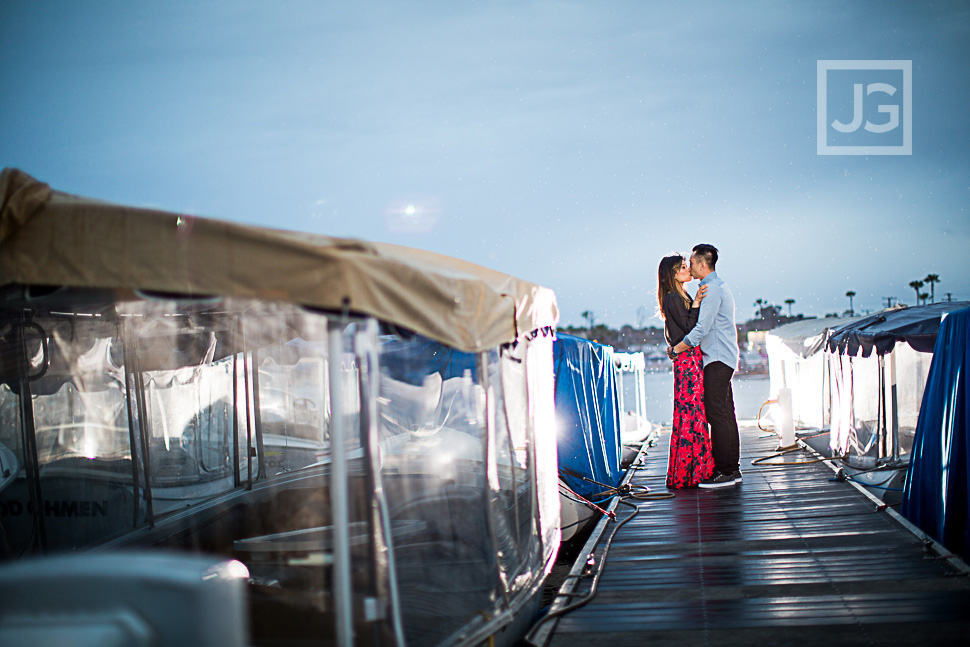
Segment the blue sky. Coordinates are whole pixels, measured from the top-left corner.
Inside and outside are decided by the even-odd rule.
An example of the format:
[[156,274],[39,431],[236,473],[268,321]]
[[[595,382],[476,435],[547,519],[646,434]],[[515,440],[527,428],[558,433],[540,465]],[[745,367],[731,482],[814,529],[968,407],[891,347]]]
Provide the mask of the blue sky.
[[[59,189],[103,199],[260,225],[398,243],[460,257],[549,286],[557,292],[564,324],[582,325],[581,311],[592,310],[600,323],[652,323],[657,264],[662,255],[708,241],[722,249],[718,271],[735,292],[739,321],[752,317],[756,298],[777,304],[794,297],[794,311],[818,316],[848,308],[845,291],[854,290],[856,308],[877,310],[889,295],[912,305],[915,294],[907,284],[932,272],[941,276],[936,292],[970,300],[966,255],[970,247],[970,6],[964,3],[840,2],[372,2],[355,6],[341,2],[6,2],[0,3],[0,165],[18,167]],[[913,155],[818,156],[816,145],[817,60],[912,60]]]

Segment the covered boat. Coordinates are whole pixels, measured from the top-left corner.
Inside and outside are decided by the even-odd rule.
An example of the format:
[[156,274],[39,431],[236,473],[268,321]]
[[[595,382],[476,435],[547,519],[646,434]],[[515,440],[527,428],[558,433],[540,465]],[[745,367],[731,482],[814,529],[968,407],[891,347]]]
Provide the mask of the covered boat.
[[560,542],[552,362],[553,329],[559,317],[554,295],[547,289],[457,259],[401,247],[274,230],[106,203],[61,193],[15,169],[0,176],[0,561],[52,555],[157,549],[237,560],[246,566],[250,632],[255,644],[476,644],[485,640],[514,641],[517,622],[529,625]]
[[[831,405],[831,377],[825,354],[825,344],[830,330],[855,321],[858,317],[829,317],[821,319],[806,319],[783,325],[767,332],[765,336],[765,345],[768,355],[769,390],[772,398],[777,398],[782,389],[790,389],[793,422],[796,427],[820,429],[829,425],[829,416]],[[780,419],[780,414],[774,406],[770,414],[775,421]]]
[[942,302],[924,306],[890,309],[861,318],[830,330],[825,344],[832,380],[830,449],[837,455],[848,455],[855,466],[869,467],[879,463],[904,461],[911,450],[925,384],[942,317],[948,313],[969,306],[968,302]]
[[966,560],[970,555],[970,434],[970,381],[966,378],[970,365],[970,307],[947,314],[941,323],[922,400],[902,502],[902,514],[933,538]]
[[621,421],[616,369],[612,347],[559,332],[554,344],[555,408],[558,444],[559,476],[562,488],[562,536],[566,541],[597,518],[597,506],[612,497],[610,489],[619,485],[623,475],[621,469]]
[[621,466],[626,468],[634,461],[644,443],[659,436],[659,426],[653,424],[646,416],[645,357],[643,352],[615,352],[613,357],[617,375],[617,387],[621,424],[621,439],[622,443]]

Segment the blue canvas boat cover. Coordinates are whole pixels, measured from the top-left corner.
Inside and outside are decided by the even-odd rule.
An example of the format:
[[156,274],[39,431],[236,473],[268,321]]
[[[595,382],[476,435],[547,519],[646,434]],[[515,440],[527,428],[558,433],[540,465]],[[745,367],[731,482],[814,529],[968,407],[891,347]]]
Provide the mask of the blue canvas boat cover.
[[966,558],[970,555],[970,480],[967,473],[970,460],[970,443],[967,438],[970,427],[970,392],[966,374],[970,367],[970,307],[950,313],[941,323],[920,410],[902,503],[902,514],[925,532],[950,550]]
[[622,477],[620,470],[621,443],[620,416],[612,347],[593,342],[579,337],[558,333],[554,347],[555,399],[560,477],[573,491],[587,498],[608,489],[581,477],[612,487],[618,486]]
[[[421,386],[425,377],[435,372],[441,375],[442,380],[463,376],[467,372],[474,376],[476,372],[476,355],[458,350],[417,334],[409,334],[396,328],[397,335],[387,335],[382,338],[381,353],[381,368],[388,376],[405,383]],[[408,335],[405,339],[402,335]]]

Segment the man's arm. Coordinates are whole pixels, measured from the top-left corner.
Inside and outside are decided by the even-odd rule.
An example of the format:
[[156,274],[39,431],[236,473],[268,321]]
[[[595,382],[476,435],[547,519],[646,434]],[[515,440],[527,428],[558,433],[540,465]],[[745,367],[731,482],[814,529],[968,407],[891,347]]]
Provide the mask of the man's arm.
[[705,297],[702,302],[697,323],[684,339],[673,348],[673,352],[678,354],[698,345],[713,327],[715,316],[720,306],[722,298],[722,292],[720,286],[711,284]]

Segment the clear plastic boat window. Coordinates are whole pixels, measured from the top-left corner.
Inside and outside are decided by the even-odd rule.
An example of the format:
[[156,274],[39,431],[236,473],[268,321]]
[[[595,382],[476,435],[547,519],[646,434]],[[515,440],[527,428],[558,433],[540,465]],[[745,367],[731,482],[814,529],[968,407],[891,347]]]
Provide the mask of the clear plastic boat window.
[[355,642],[391,644],[404,634],[409,644],[436,644],[464,635],[490,635],[492,621],[536,593],[558,546],[558,501],[552,413],[551,336],[546,336],[472,355],[388,326],[379,336],[375,321],[310,311],[294,305],[239,299],[188,299],[64,289],[37,298],[8,299],[0,322],[0,560],[67,551],[155,548],[223,556],[247,566],[252,642],[332,643],[349,630]]
[[487,459],[486,393],[480,356],[455,350],[422,337],[385,329],[380,345],[379,431],[382,472],[392,523],[403,527],[416,520],[424,527],[393,539],[405,633],[409,644],[436,644],[463,626],[469,617],[491,609],[500,584],[490,528]]

